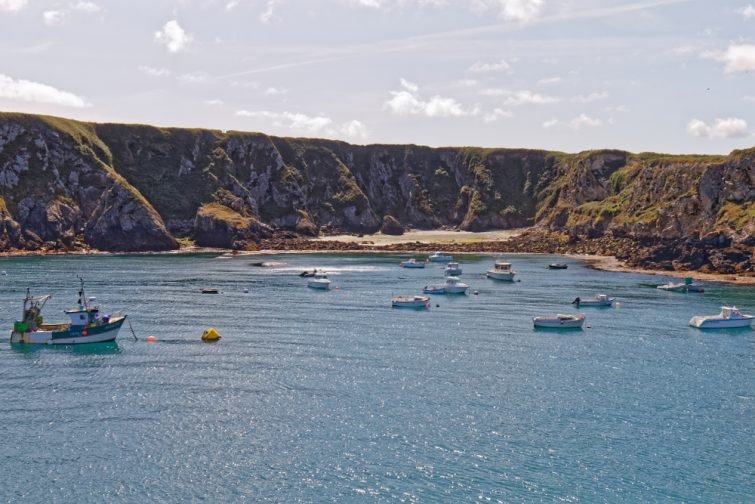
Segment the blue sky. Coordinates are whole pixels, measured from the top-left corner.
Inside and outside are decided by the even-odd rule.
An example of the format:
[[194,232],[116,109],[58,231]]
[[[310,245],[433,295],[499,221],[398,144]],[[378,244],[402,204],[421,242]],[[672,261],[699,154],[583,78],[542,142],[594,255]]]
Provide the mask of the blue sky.
[[634,151],[721,153],[755,145],[755,0],[200,0],[91,0],[0,0],[0,110],[53,114],[85,120],[256,131],[277,135],[337,138],[356,143],[402,143],[544,148],[571,152],[595,148],[619,148]]

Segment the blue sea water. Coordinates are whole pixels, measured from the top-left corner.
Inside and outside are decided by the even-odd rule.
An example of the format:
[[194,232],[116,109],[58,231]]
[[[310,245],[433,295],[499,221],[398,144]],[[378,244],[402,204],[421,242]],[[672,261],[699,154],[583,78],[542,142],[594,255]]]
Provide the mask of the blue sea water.
[[[0,327],[10,330],[28,285],[36,294],[53,293],[45,309],[46,320],[64,319],[62,310],[75,303],[79,275],[86,276],[88,292],[109,308],[127,312],[138,342],[125,325],[116,343],[58,348],[10,345],[5,332],[0,343],[0,502],[628,502],[755,502],[755,330],[700,331],[686,326],[691,315],[716,313],[724,303],[755,311],[755,289],[711,284],[704,295],[667,293],[642,285],[664,281],[659,277],[593,271],[570,259],[568,271],[548,271],[552,256],[510,255],[521,282],[499,283],[483,278],[492,256],[464,256],[462,277],[478,295],[434,297],[428,311],[391,309],[391,295],[419,293],[423,286],[443,278],[438,266],[409,271],[397,267],[400,255],[285,255],[220,259],[213,255],[17,258],[1,260]],[[621,304],[613,309],[583,308],[589,329],[564,333],[533,330],[532,315],[576,311],[569,301],[599,292],[615,296]],[[327,269],[336,288],[328,292],[311,291],[297,273],[315,267]],[[211,325],[224,336],[218,344],[200,343],[200,334]],[[203,286],[221,289],[220,295],[200,295]],[[275,267],[254,267],[253,261],[279,262]]]

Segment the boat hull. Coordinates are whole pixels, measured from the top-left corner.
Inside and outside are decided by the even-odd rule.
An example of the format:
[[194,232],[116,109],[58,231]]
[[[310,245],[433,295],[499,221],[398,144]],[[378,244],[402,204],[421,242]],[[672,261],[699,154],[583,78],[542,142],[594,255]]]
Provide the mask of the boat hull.
[[396,298],[392,299],[392,307],[397,308],[405,308],[424,309],[429,308],[430,304],[430,298],[426,297],[419,296],[414,298]]
[[515,276],[514,272],[505,273],[503,272],[497,272],[493,270],[486,271],[486,276],[491,279],[503,281],[513,281]]
[[563,319],[548,317],[533,317],[533,327],[559,329],[581,329],[583,326],[585,318],[584,317]]
[[309,281],[307,285],[309,288],[319,290],[329,290],[331,286],[331,282]]
[[60,331],[37,331],[23,332],[11,331],[11,343],[34,344],[61,345],[68,345],[109,342],[115,340],[125,320],[125,316],[109,323],[98,327],[86,327],[76,328]]
[[401,267],[409,269],[424,269],[425,267],[425,263],[405,263],[403,262],[399,264]]
[[712,318],[703,316],[696,316],[689,321],[689,325],[701,329],[722,329],[737,328],[750,327],[753,321],[753,318],[731,319]]
[[458,268],[456,269],[447,269],[445,270],[445,274],[448,276],[458,276],[462,274],[462,269]]

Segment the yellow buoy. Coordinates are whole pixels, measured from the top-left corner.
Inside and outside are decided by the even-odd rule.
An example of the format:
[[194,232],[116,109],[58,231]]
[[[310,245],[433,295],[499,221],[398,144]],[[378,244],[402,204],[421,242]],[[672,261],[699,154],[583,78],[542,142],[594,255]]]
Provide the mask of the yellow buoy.
[[209,342],[213,342],[218,340],[221,339],[221,335],[215,329],[211,327],[204,331],[204,332],[201,337],[202,341]]

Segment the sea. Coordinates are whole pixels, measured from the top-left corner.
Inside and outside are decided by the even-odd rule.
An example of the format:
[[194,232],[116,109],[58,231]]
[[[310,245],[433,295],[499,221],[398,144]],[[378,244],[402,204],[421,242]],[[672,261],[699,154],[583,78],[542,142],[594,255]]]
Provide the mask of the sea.
[[[755,313],[755,288],[708,283],[704,294],[680,294],[655,290],[665,277],[591,270],[575,259],[543,255],[505,255],[517,272],[517,282],[497,282],[484,277],[496,256],[458,255],[469,294],[432,296],[429,310],[392,309],[392,296],[420,294],[423,286],[444,281],[441,264],[407,271],[397,264],[406,254],[287,254],[244,256],[198,255],[119,255],[1,258],[0,343],[0,503],[175,502],[755,502],[755,329],[704,331],[687,326],[692,315],[716,314],[724,304]],[[80,275],[103,309],[127,313],[127,322],[114,343],[56,347],[10,344],[8,336],[28,287],[34,295],[53,294],[43,310],[47,322],[66,320],[63,310],[76,304]],[[534,330],[532,316],[555,313],[585,313],[586,327],[577,331]],[[316,268],[326,271],[333,283],[330,291],[310,290],[299,273]],[[601,293],[617,298],[611,308],[576,308],[570,301]],[[215,344],[202,343],[199,336],[213,326],[223,337]],[[568,262],[568,270],[548,270],[548,262]],[[218,288],[219,294],[201,294],[202,288]]]

